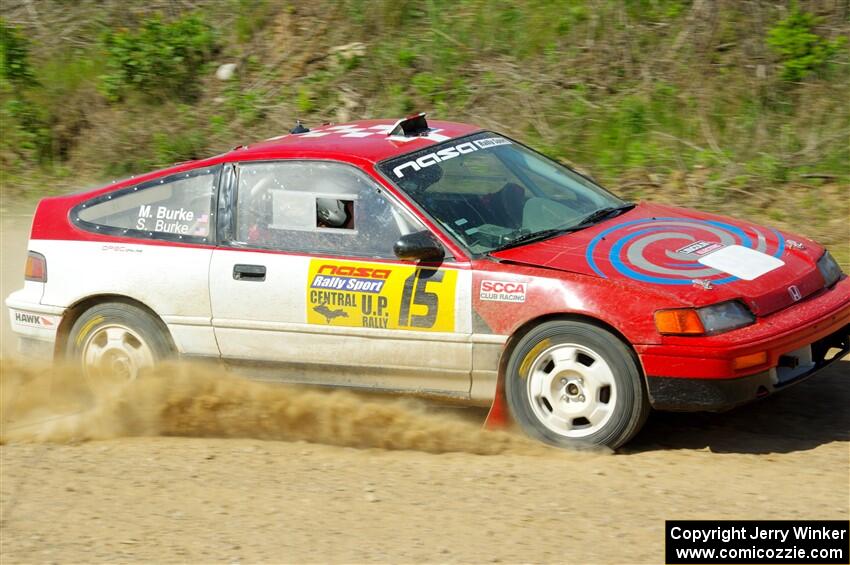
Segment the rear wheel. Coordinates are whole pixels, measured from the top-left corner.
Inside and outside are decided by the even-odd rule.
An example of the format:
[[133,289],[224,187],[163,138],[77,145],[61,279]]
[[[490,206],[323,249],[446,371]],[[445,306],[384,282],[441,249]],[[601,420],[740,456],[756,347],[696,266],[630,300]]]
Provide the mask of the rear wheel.
[[124,382],[136,379],[141,372],[174,353],[168,334],[161,322],[139,307],[119,302],[110,302],[96,305],[87,310],[76,320],[69,334],[66,350],[67,357],[80,365],[86,378],[92,382]]
[[630,440],[642,427],[649,412],[648,398],[637,364],[631,351],[618,337],[600,327],[587,323],[572,321],[551,321],[534,328],[519,341],[511,356],[506,377],[507,400],[514,417],[528,434],[553,445],[563,446],[594,444],[616,448]]

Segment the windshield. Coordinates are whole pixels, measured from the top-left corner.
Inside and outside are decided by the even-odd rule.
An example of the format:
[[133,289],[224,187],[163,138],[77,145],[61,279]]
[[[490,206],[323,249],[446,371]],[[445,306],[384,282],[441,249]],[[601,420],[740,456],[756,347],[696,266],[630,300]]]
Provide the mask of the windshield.
[[600,210],[624,207],[624,202],[575,172],[533,151],[492,132],[484,132],[456,139],[380,163],[379,169],[407,194],[438,223],[474,254],[483,254],[509,245],[513,242],[528,241],[575,227]]

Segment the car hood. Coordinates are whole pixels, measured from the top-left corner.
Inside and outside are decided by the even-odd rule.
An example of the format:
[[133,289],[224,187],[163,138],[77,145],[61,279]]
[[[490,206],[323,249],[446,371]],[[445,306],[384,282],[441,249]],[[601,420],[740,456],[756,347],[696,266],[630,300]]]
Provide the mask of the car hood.
[[682,304],[699,306],[731,299],[742,299],[758,315],[766,315],[790,305],[821,289],[824,283],[815,263],[824,250],[814,242],[802,237],[786,235],[775,229],[693,210],[646,203],[641,203],[630,211],[586,229],[492,254],[497,260],[550,269],[577,273],[662,290]]

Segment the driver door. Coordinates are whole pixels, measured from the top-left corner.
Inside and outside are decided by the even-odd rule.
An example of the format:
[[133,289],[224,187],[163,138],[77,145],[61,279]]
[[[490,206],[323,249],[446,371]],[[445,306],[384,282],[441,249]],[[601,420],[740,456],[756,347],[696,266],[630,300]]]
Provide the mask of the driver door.
[[222,188],[223,244],[212,253],[210,284],[214,332],[225,361],[252,369],[263,376],[286,381],[430,392],[466,397],[470,391],[471,354],[470,266],[447,260],[438,265],[425,266],[397,259],[391,248],[402,234],[423,230],[424,226],[359,169],[340,162],[289,161],[237,163]]

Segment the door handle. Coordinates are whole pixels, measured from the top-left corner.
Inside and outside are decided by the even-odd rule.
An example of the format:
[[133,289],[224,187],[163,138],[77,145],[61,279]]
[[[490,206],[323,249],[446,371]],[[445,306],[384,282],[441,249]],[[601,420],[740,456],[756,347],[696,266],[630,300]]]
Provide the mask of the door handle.
[[238,280],[255,281],[260,282],[265,280],[266,276],[266,267],[262,265],[235,264],[233,268],[233,279]]

